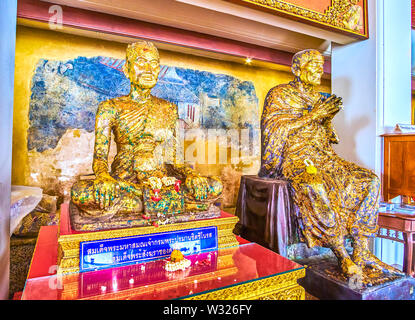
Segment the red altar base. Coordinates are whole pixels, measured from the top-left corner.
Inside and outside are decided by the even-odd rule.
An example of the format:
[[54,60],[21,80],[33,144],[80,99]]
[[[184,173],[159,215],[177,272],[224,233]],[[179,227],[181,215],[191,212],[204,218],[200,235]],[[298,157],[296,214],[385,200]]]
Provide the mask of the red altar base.
[[179,298],[188,299],[216,299],[236,299],[265,298],[271,295],[275,298],[298,299],[304,299],[304,289],[297,284],[297,279],[305,276],[305,271],[302,266],[254,243],[250,243],[238,236],[239,246],[189,256],[185,257],[191,261],[192,265],[189,269],[172,273],[166,272],[163,267],[165,260],[159,260],[102,270],[56,276],[58,226],[50,226],[41,228],[34,253],[25,287],[22,296],[22,300],[113,299],[162,299],[162,300]]

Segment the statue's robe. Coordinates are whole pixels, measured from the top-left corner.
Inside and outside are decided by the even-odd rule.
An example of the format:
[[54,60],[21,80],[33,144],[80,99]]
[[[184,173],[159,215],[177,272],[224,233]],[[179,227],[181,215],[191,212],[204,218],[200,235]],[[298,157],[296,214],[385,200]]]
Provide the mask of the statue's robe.
[[[132,100],[130,96],[123,96],[101,102],[96,113],[95,138],[93,169],[96,176],[107,172],[119,183],[121,191],[118,197],[114,199],[111,208],[104,210],[100,208],[94,197],[94,180],[79,180],[72,186],[71,193],[72,202],[79,208],[82,215],[90,217],[111,217],[117,212],[139,212],[143,211],[142,196],[143,182],[152,176],[160,177],[173,176],[179,179],[184,183],[188,175],[193,174],[194,170],[182,162],[181,150],[177,150],[176,146],[178,137],[176,130],[178,118],[177,105],[153,96],[146,104],[141,106]],[[215,177],[207,177],[209,186],[207,199],[196,200],[187,187],[183,185],[184,195],[188,207],[196,211],[207,210],[208,205],[221,194],[223,187],[219,179]],[[108,159],[112,132],[117,146],[117,153],[113,161],[109,172]]]
[[[304,116],[311,111],[316,102],[324,97],[317,92],[309,93],[300,88],[297,82],[290,82],[289,84],[279,85],[270,90],[265,100],[261,123],[262,135],[261,166],[259,177],[282,178],[290,181],[292,197],[298,209],[299,217],[299,224],[303,235],[309,247],[320,246],[332,247],[342,243],[345,235],[370,237],[376,235],[380,188],[380,183],[378,178],[372,171],[358,166],[339,157],[332,148],[332,143],[338,143],[337,136],[332,127],[330,118],[319,122],[309,122],[302,126],[298,127],[298,123],[305,120]],[[307,173],[305,160],[311,160],[317,170],[316,174]]]
[[122,180],[136,183],[146,178],[154,171],[165,171],[163,167],[164,157],[163,153],[155,151],[159,145],[168,142],[175,148],[173,141],[178,117],[177,106],[165,100],[152,96],[150,101],[146,104],[141,106],[132,101],[129,96],[123,96],[102,102],[97,110],[96,123],[96,136],[93,168],[95,174],[108,171],[108,161],[109,145],[112,131],[114,135],[114,140],[117,146],[117,153],[111,165],[111,175],[117,180]]

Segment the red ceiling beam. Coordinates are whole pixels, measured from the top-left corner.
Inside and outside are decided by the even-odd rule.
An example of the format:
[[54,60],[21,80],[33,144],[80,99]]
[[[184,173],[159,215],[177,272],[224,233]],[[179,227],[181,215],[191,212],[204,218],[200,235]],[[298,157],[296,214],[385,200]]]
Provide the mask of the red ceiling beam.
[[[61,6],[63,10],[63,19],[62,24],[67,27],[77,28],[85,30],[94,31],[121,36],[144,39],[181,46],[241,57],[249,57],[256,60],[289,66],[291,65],[292,53],[228,39],[196,32],[150,23],[128,18],[112,15],[66,6]],[[38,0],[19,0],[17,14],[18,18],[23,18],[48,23],[52,15],[48,12],[52,3],[45,2]],[[327,73],[331,73],[331,63],[327,61],[323,69]]]

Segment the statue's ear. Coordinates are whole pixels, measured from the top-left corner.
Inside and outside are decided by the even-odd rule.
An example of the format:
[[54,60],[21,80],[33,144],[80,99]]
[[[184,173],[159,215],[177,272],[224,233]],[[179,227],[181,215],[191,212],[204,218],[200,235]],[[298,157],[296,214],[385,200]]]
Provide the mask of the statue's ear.
[[301,73],[299,68],[297,68],[291,67],[292,72],[296,77],[300,77],[300,75]]

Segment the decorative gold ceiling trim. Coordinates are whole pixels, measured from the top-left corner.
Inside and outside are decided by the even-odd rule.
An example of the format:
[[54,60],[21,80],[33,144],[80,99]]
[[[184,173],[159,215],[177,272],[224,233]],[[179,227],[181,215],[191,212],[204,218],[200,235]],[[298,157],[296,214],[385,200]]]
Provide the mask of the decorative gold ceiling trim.
[[[312,9],[303,7],[281,0],[224,0],[230,2],[282,16],[287,18],[301,21],[319,27],[330,29],[362,39],[367,39],[368,36],[367,0],[362,0],[362,6],[355,5],[349,0],[332,0],[331,4],[324,13],[312,10]],[[355,29],[357,26],[351,23],[351,19],[355,18],[361,9],[362,18],[358,26],[364,30],[360,31]]]

